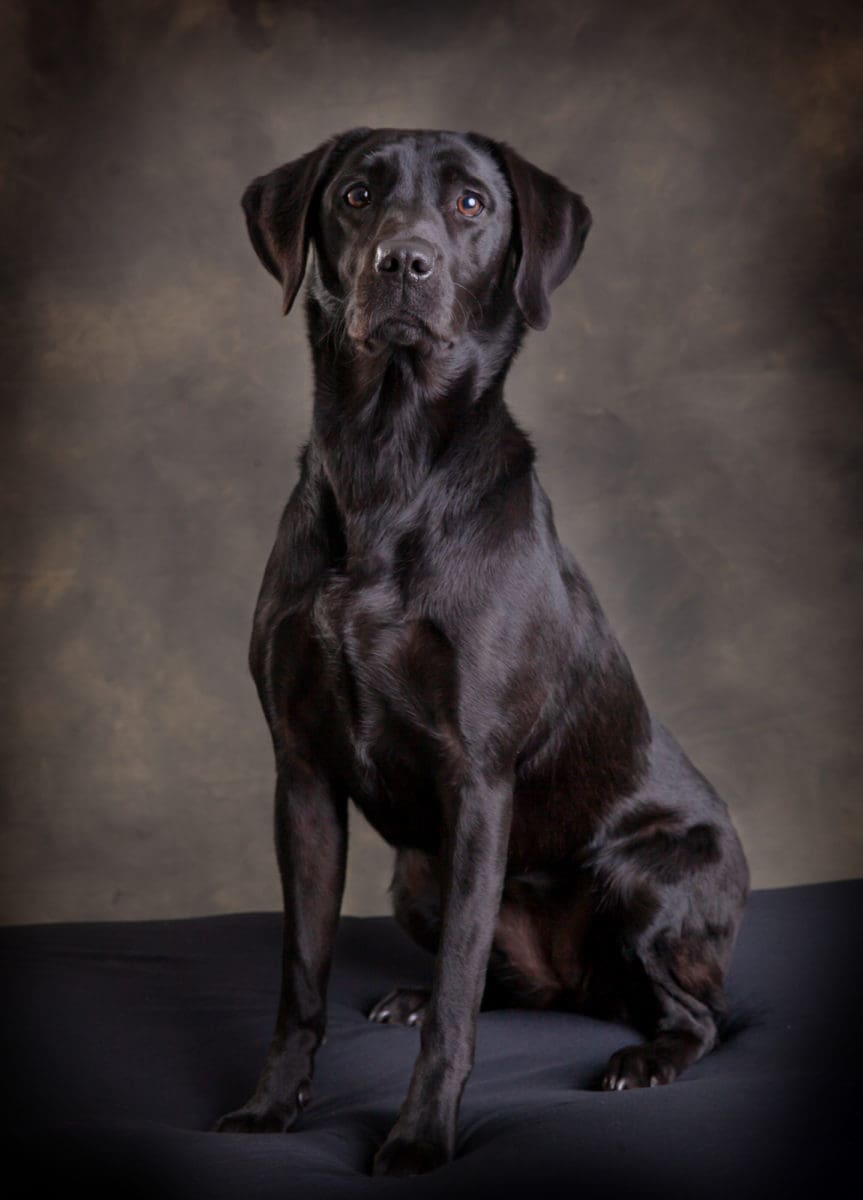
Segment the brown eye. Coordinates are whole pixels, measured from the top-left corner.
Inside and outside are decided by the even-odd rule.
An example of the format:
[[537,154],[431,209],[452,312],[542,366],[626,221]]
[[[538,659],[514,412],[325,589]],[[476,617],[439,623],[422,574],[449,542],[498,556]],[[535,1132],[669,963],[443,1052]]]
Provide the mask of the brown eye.
[[371,197],[369,190],[363,185],[356,185],[347,191],[344,198],[351,207],[358,208],[364,207],[370,203]]
[[457,209],[463,215],[470,217],[475,217],[483,210],[484,206],[479,196],[472,192],[465,192],[457,199]]

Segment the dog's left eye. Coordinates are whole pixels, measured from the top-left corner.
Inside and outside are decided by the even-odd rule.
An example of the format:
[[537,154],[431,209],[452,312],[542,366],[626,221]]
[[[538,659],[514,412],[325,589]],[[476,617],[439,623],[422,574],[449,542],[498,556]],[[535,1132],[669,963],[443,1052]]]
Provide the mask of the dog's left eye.
[[457,201],[457,209],[463,215],[470,217],[475,217],[483,210],[484,204],[478,195],[469,191],[460,195]]
[[370,203],[371,199],[370,190],[363,185],[356,185],[348,190],[345,194],[344,198],[349,205],[355,208],[359,208],[364,207]]

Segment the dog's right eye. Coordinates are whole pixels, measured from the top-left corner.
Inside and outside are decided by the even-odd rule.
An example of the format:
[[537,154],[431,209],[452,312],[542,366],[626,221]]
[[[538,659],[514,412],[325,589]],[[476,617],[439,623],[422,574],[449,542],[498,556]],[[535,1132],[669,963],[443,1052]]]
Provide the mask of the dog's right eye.
[[371,197],[370,190],[363,185],[355,185],[346,192],[344,197],[346,201],[351,207],[358,208],[364,207],[370,203]]

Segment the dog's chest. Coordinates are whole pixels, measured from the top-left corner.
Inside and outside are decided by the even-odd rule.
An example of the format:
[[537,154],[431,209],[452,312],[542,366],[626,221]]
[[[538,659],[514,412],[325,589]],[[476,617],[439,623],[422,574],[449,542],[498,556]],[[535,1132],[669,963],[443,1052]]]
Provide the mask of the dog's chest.
[[332,692],[330,711],[338,725],[338,740],[348,748],[353,797],[373,825],[387,838],[400,844],[426,842],[437,826],[437,782],[440,771],[459,751],[456,704],[457,662],[456,650],[434,623],[417,612],[405,598],[394,571],[386,564],[354,573],[332,572],[321,582],[310,612],[313,635],[321,650]]

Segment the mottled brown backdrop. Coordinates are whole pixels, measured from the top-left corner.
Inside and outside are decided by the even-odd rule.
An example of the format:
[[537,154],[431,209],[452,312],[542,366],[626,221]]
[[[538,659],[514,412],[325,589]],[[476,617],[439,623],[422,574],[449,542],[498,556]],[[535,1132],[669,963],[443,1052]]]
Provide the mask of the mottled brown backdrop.
[[[561,534],[589,571],[653,706],[728,800],[760,886],[847,877],[863,870],[861,702],[861,164],[863,29],[860,4],[793,0],[619,0],[412,4],[405,0],[333,4],[181,0],[2,3],[4,289],[3,294],[2,652],[3,918],[16,921],[167,916],[279,905],[271,838],[272,751],[244,659],[258,583],[310,417],[309,363],[300,312],[281,320],[278,291],[248,246],[238,201],[249,178],[356,124],[477,129],[509,142],[587,197],[596,222],[578,270],[558,294],[550,330],[532,335],[510,378],[509,402],[534,437]],[[355,818],[346,911],[384,911],[390,851]]]

